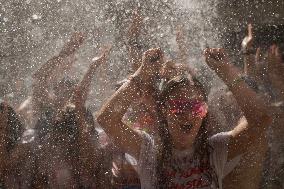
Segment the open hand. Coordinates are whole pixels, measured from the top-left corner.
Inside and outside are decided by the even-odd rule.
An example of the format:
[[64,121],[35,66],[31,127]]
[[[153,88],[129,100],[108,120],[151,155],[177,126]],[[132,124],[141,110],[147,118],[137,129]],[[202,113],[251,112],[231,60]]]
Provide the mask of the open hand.
[[272,45],[269,50],[268,53],[268,76],[271,81],[277,80],[281,80],[284,84],[284,65],[280,54],[279,49],[276,45]]

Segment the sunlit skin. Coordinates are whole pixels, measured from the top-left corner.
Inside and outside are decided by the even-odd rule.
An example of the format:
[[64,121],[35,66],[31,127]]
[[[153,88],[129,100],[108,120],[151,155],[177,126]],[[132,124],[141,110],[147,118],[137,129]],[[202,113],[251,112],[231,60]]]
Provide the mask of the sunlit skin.
[[[184,111],[186,112],[176,114],[169,111],[169,106],[166,101],[165,105],[165,109],[162,111],[166,112],[166,117],[168,124],[169,130],[172,137],[173,143],[175,148],[181,150],[191,148],[195,140],[197,134],[202,123],[203,118],[198,117],[191,115],[193,114],[189,111]],[[197,100],[204,101],[204,96],[203,98],[202,93],[197,87],[191,86],[187,86],[189,87],[184,87],[176,90],[169,95],[169,100],[181,99],[186,100]],[[187,128],[189,129],[184,129]]]

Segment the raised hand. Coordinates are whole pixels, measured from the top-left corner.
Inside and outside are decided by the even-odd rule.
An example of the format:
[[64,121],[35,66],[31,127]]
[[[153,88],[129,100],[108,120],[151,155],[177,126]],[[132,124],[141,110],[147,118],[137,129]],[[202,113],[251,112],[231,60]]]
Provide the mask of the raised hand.
[[176,40],[178,47],[178,63],[182,64],[186,64],[190,61],[188,60],[189,54],[188,47],[186,46],[188,46],[186,42],[186,39],[184,34],[184,30],[182,26],[178,26],[176,33]]
[[130,43],[132,39],[133,41],[134,39],[132,38],[137,37],[139,36],[137,36],[140,32],[140,31],[143,19],[142,18],[139,14],[138,11],[134,11],[133,14],[132,25],[131,25],[129,30],[128,33],[130,36]]
[[244,73],[251,77],[254,80],[259,84],[263,83],[265,78],[264,77],[265,68],[263,63],[260,62],[261,58],[261,49],[259,48],[257,48],[256,52],[254,56],[254,57],[249,58],[249,61],[245,59],[244,63],[248,63],[244,65]]
[[127,48],[130,59],[132,63],[132,70],[137,70],[141,64],[141,60],[142,54],[141,46],[139,44],[138,37],[139,37],[142,26],[142,18],[137,11],[134,11],[133,15],[132,22],[128,30],[127,43]]
[[248,26],[248,34],[243,40],[241,46],[242,44],[242,50],[246,51],[252,48],[254,38],[253,35],[252,26],[250,23]]
[[228,58],[226,54],[222,48],[206,48],[204,51],[205,60],[208,66],[215,71],[218,72],[220,67],[222,67],[223,64],[228,64]]
[[90,90],[90,88],[91,82],[95,72],[99,66],[106,63],[107,59],[111,49],[111,45],[107,45],[106,47],[102,48],[102,52],[100,56],[93,58],[90,66],[87,72],[84,76],[82,80],[79,84],[74,91],[73,95],[73,99],[75,104],[77,108],[83,108],[87,99],[87,96]]
[[284,64],[280,54],[279,51],[278,47],[276,45],[272,45],[269,50],[268,53],[267,64],[268,62],[268,77],[272,85],[276,90],[280,90],[282,98],[284,98]]
[[139,76],[146,85],[152,85],[155,81],[156,77],[158,76],[163,63],[163,56],[164,56],[162,51],[160,48],[156,48],[154,49],[150,49],[146,51],[143,55],[142,61],[142,65],[140,67],[135,73],[134,75],[139,75]]
[[91,67],[97,67],[105,63],[107,59],[110,52],[112,46],[110,45],[106,45],[108,46],[103,47],[101,51],[102,51],[99,56],[93,58],[92,60]]
[[179,45],[181,43],[184,42],[183,39],[184,41],[184,34],[181,26],[180,25],[177,29],[176,34],[176,40]]
[[283,73],[284,69],[284,65],[280,54],[279,49],[276,45],[272,45],[269,50],[268,53],[268,73],[270,77],[274,75],[277,75],[283,79],[284,79]]
[[85,37],[84,38],[84,34],[81,32],[76,32],[74,33],[73,33],[70,39],[63,47],[63,48],[60,53],[61,56],[68,56],[74,53],[80,46],[83,42]]

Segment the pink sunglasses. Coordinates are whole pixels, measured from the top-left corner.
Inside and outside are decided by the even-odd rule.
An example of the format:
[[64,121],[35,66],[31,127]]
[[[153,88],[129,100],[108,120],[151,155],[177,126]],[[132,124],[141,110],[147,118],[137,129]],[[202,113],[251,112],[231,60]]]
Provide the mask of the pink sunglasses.
[[179,99],[177,100],[170,100],[168,101],[171,113],[176,114],[184,113],[185,112],[190,111],[193,116],[196,117],[204,118],[206,116],[208,107],[206,103],[195,99],[193,100],[185,100]]

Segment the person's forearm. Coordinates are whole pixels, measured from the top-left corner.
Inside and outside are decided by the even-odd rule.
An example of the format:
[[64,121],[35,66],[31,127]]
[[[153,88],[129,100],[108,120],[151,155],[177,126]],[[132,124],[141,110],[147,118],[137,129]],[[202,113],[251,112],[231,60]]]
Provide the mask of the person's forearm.
[[266,109],[266,106],[264,102],[258,98],[257,94],[248,86],[244,80],[235,81],[240,77],[241,73],[238,68],[229,63],[225,64],[220,63],[217,69],[217,73],[220,78],[224,81],[232,92],[238,103],[238,104],[244,113],[246,118],[248,121],[248,123],[257,124],[267,118],[268,116]]
[[188,52],[186,48],[186,45],[184,41],[178,41],[178,47],[179,51],[178,56],[179,54],[178,58],[179,56],[178,60],[179,58],[179,63],[184,64],[188,64],[188,55],[189,57]]
[[139,22],[135,21],[134,21],[130,27],[128,33],[128,53],[130,57],[132,64],[132,70],[134,71],[138,69],[141,64],[142,53],[140,48],[137,46],[139,46],[138,42],[138,38],[140,33],[141,28],[141,24]]
[[255,74],[251,72],[254,70],[255,56],[252,54],[246,54],[248,55],[244,55],[244,74],[248,75],[252,75],[254,76]]
[[110,98],[107,103],[103,106],[99,113],[98,120],[105,122],[109,122],[106,120],[112,119],[116,119],[119,121],[121,121],[123,117],[131,103],[137,99],[138,99],[139,95],[139,89],[138,87],[133,80],[130,80],[122,85]]
[[64,58],[61,56],[55,56],[49,60],[39,69],[38,69],[34,75],[34,79],[36,79],[40,81],[47,80],[49,80],[49,78],[52,74],[54,70],[55,71],[57,67],[64,62]]
[[80,91],[81,95],[81,99],[82,101],[81,103],[85,104],[85,102],[87,98],[87,96],[90,90],[90,86],[92,81],[93,76],[99,65],[95,65],[95,67],[91,65],[87,72],[84,76],[82,80],[78,86],[78,89],[76,90]]

